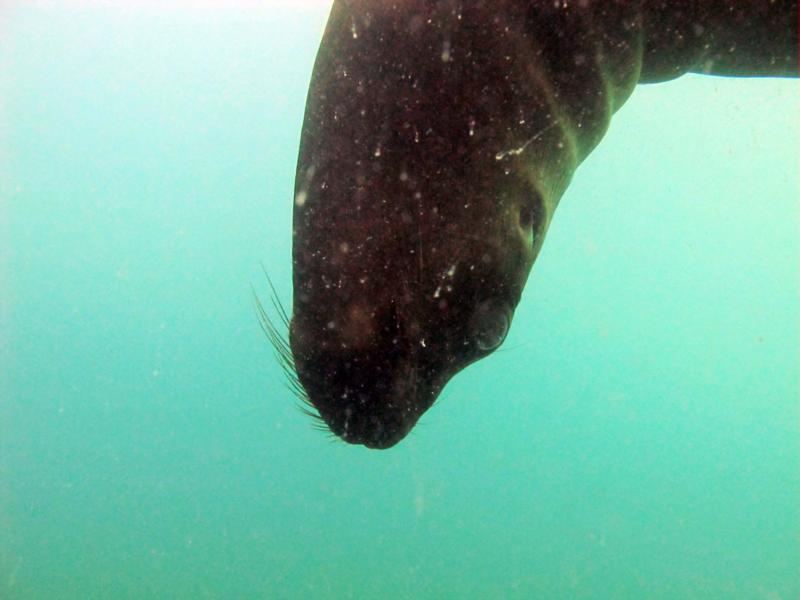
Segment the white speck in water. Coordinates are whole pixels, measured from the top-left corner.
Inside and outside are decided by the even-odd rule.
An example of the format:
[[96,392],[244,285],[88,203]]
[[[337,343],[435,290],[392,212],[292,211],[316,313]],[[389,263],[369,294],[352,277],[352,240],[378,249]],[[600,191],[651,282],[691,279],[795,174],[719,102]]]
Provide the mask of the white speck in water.
[[426,347],[426,343],[424,338],[423,337],[420,341],[420,344],[423,348]]
[[327,329],[332,330],[336,328],[336,323],[333,321],[329,321],[326,325]]
[[407,172],[405,170],[401,172],[399,176],[400,181],[405,182],[407,181],[409,177]]
[[441,291],[441,285],[439,285],[434,292],[433,297],[438,299],[440,297]]
[[345,409],[345,416],[344,429],[345,437],[348,433],[349,427],[349,422],[352,415],[352,409],[348,407],[348,408]]
[[556,124],[552,122],[536,133],[521,146],[520,147],[498,152],[495,157],[498,161],[510,156],[514,156],[522,154],[526,150],[529,145],[544,133]]
[[307,199],[307,192],[304,190],[300,190],[297,194],[295,200],[295,202],[296,206],[300,207],[304,206],[305,203]]
[[355,19],[352,20],[351,29],[352,35],[354,39],[358,39],[358,33],[356,25]]
[[381,155],[381,148],[380,144],[378,144],[374,152],[374,156],[376,157],[380,157]]
[[458,265],[454,264],[448,269],[447,274],[448,276],[452,278],[454,275],[456,271],[457,266]]
[[449,62],[451,59],[451,49],[449,40],[445,40],[443,44],[442,54],[441,55],[441,60],[444,62]]
[[469,122],[469,133],[470,137],[474,136],[475,130],[475,126],[476,122],[474,117],[470,117]]

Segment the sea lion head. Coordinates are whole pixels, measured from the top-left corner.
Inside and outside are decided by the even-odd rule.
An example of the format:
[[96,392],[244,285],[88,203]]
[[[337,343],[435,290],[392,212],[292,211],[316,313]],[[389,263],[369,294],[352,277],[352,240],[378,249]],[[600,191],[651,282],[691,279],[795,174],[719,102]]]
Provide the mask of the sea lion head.
[[336,3],[314,69],[302,136],[295,192],[293,255],[293,307],[289,336],[291,359],[304,395],[331,431],[345,441],[375,448],[390,448],[406,435],[456,372],[493,352],[505,339],[523,288],[572,164],[568,142],[546,94],[531,76],[531,63],[523,61],[513,13],[499,20],[496,9],[481,15],[482,3],[459,13],[448,3],[424,2],[420,0],[364,10],[363,2]]

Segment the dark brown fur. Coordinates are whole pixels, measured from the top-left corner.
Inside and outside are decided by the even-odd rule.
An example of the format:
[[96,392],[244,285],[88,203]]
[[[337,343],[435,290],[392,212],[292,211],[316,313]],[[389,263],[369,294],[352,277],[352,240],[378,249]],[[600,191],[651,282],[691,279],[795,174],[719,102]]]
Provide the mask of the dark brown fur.
[[310,86],[297,172],[293,246],[294,298],[290,329],[291,355],[302,389],[328,427],[345,441],[380,448],[392,446],[405,436],[455,373],[492,351],[503,338],[555,208],[575,169],[601,139],[613,114],[640,82],[667,80],[692,70],[724,75],[797,75],[797,3],[564,1],[347,0],[335,2],[322,43]]

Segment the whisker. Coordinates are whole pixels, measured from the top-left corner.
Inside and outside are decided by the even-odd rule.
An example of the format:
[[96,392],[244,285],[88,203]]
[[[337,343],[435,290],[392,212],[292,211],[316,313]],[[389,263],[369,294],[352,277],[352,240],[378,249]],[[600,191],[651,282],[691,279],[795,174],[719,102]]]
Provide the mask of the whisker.
[[283,383],[288,390],[299,402],[296,406],[301,412],[314,420],[313,427],[330,432],[330,431],[316,408],[311,402],[299,379],[296,369],[293,354],[288,341],[288,332],[290,325],[290,318],[266,270],[262,264],[262,269],[269,285],[272,308],[277,317],[279,325],[274,322],[252,285],[251,291],[259,324],[262,330],[273,349],[273,353],[283,373],[285,378]]
[[283,305],[280,300],[277,292],[266,270],[262,263],[262,269],[270,287],[272,304],[279,316],[279,317],[288,330],[290,319]]

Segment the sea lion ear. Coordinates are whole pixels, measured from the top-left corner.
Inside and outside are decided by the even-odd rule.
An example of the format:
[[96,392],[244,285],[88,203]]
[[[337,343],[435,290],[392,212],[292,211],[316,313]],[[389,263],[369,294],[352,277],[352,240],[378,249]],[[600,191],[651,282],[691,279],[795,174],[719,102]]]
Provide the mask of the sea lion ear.
[[481,352],[490,352],[500,346],[507,336],[510,326],[510,311],[505,304],[495,299],[490,299],[479,304],[473,314],[470,324],[470,334],[474,343]]
[[541,228],[546,215],[546,208],[541,193],[532,185],[526,182],[525,185],[520,186],[518,199],[514,204],[517,208],[517,223],[521,231],[535,238],[537,233]]
[[532,208],[528,205],[524,205],[520,208],[519,217],[519,221],[520,227],[524,230],[528,230],[532,228],[534,224],[534,213]]

